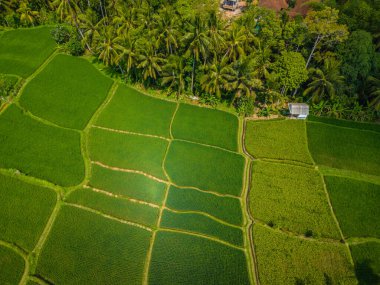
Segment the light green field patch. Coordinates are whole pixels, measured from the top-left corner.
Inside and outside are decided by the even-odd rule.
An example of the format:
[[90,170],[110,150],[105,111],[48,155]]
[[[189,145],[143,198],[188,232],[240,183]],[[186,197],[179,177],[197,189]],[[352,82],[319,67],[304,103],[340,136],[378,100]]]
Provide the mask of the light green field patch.
[[5,32],[0,37],[0,73],[5,73],[18,75],[25,78],[32,74],[52,53],[55,47],[55,42],[50,34],[51,28],[49,27],[38,27],[40,28],[24,29],[18,29]]
[[171,211],[165,210],[163,213],[163,215],[160,226],[161,228],[178,229],[202,234],[225,241],[229,243],[234,244],[238,246],[243,246],[243,233],[241,229],[222,224],[210,218],[200,214],[192,213],[175,213]]
[[203,212],[220,219],[232,224],[238,225],[242,225],[242,211],[240,202],[238,199],[229,197],[222,197],[188,188],[178,188],[171,185],[168,197],[166,201],[166,206],[172,209],[187,211],[198,211]]
[[245,145],[249,153],[256,158],[263,158],[298,161],[305,163],[312,164],[313,162],[309,153],[306,134],[306,126],[304,121],[300,120],[271,120],[267,121],[246,121],[246,130]]
[[359,282],[359,284],[379,284],[380,280],[380,242],[366,242],[353,245],[350,245],[350,247],[355,266],[356,275]]
[[93,213],[65,205],[61,210],[41,253],[37,267],[37,272],[55,284],[90,284],[94,285],[113,284],[142,284],[144,265],[149,245],[151,233],[143,229],[114,221]]
[[49,189],[25,183],[14,177],[0,175],[0,239],[17,245],[25,250],[32,251],[44,229],[56,202],[56,195],[54,191]]
[[328,191],[335,214],[345,237],[375,237],[380,238],[380,225],[379,221],[380,213],[380,185],[365,182],[353,179],[330,176],[325,176]]
[[165,194],[166,184],[158,182],[143,175],[139,174],[116,171],[104,168],[94,164],[92,166],[92,173],[89,185],[92,187],[100,189],[118,195],[125,196],[145,201],[159,205],[161,205]]
[[126,199],[115,198],[101,193],[95,192],[89,189],[81,189],[73,192],[66,200],[67,202],[88,207],[117,218],[133,222],[151,227],[155,226],[157,222],[159,212],[159,208],[155,208],[142,204],[130,201]]
[[186,284],[199,285],[208,284],[229,285],[233,284],[246,285],[250,284],[247,269],[247,263],[245,257],[244,252],[204,238],[192,236],[185,234],[159,231],[156,236],[155,243],[153,249],[149,275],[149,284],[159,285],[164,284]]
[[186,104],[180,104],[180,106],[173,121],[172,130],[174,138],[183,139],[206,144],[217,146],[231,150],[236,151],[237,147],[238,121],[237,117],[229,113],[213,109],[199,107]]
[[298,284],[316,284],[320,285],[331,284],[357,284],[354,273],[353,267],[350,262],[347,247],[339,243],[327,243],[311,241],[289,236],[286,234],[272,230],[260,225],[255,225],[253,231],[253,237],[255,241],[255,248],[257,259],[260,284],[265,285]]
[[313,122],[308,122],[307,126],[309,146],[310,151],[316,163],[334,168],[339,168],[361,172],[373,175],[379,175],[380,171],[380,149],[379,145],[380,139],[380,132],[364,131],[357,129],[344,128],[328,124]]
[[180,141],[173,141],[169,150],[165,165],[168,174],[177,185],[188,187],[190,186],[197,187],[203,190],[207,190],[231,195],[240,196],[242,189],[244,166],[245,162],[243,157],[238,154],[214,148],[192,143]]
[[21,280],[24,271],[25,263],[24,259],[12,250],[6,247],[0,246],[0,283],[6,285],[14,285],[18,284]]
[[80,58],[61,54],[56,56],[25,88],[20,100],[20,104],[35,115],[50,121],[58,125],[70,128],[79,129],[83,129],[104,100],[112,84],[113,81],[104,76],[92,66],[90,62]]
[[79,184],[84,177],[84,164],[81,152],[80,141],[80,134],[74,131],[67,130],[46,125],[35,120],[23,114],[20,109],[12,104],[0,117],[0,157],[0,167],[7,168],[17,169],[23,173],[43,179],[62,186],[73,186]]
[[96,124],[105,127],[133,132],[160,136],[169,137],[170,124],[176,107],[175,103],[154,98],[143,94],[134,89],[131,88],[124,85],[120,85],[113,98],[101,114]]
[[256,161],[253,167],[252,184],[250,194],[250,208],[254,217],[268,224],[272,224],[276,227],[291,231],[300,234],[304,234],[310,229],[314,236],[319,236],[340,239],[340,235],[329,207],[322,179],[317,171],[310,168],[274,163]]
[[156,138],[125,134],[116,133],[93,128],[91,130],[89,140],[90,156],[92,160],[99,161],[108,165],[138,171],[142,171],[162,179],[166,179],[162,166],[163,161],[167,148],[168,142],[164,140]]

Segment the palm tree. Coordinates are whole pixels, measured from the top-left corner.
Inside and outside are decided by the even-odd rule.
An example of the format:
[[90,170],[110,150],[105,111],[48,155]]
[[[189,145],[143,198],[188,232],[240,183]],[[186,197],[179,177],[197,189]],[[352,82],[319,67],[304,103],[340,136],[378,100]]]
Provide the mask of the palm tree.
[[372,106],[377,110],[379,111],[380,109],[380,79],[370,76],[367,80],[367,81],[370,86],[368,89],[369,93],[370,102],[370,106]]
[[26,25],[32,24],[30,25],[34,26],[35,19],[39,16],[39,12],[37,11],[33,11],[26,1],[22,1],[24,2],[21,2],[19,7],[17,10],[17,11],[20,15],[20,21]]
[[165,7],[160,10],[160,13],[155,15],[156,24],[157,26],[156,31],[157,37],[157,41],[156,43],[158,47],[162,42],[168,54],[172,54],[178,47],[178,43],[177,39],[179,38],[178,25],[178,19],[175,15],[174,10],[170,7]]
[[129,73],[136,65],[136,63],[138,55],[137,40],[128,35],[127,36],[123,38],[123,42],[122,44],[123,48],[121,53],[117,61],[123,63],[126,68],[127,73]]
[[317,102],[325,98],[327,99],[334,98],[336,91],[343,83],[344,77],[340,75],[339,70],[339,62],[332,58],[324,60],[324,64],[322,69],[316,68],[310,68],[310,74],[312,74],[311,81],[308,85],[308,88],[304,90],[304,95],[307,96],[311,94],[311,98],[310,98],[313,102]]
[[201,77],[200,82],[202,89],[211,95],[215,95],[220,98],[223,90],[230,90],[232,81],[235,77],[235,73],[232,67],[228,64],[228,60],[225,58],[221,61],[215,57],[212,63],[205,66],[204,70],[205,74]]
[[180,95],[184,93],[185,89],[186,64],[186,60],[184,57],[173,55],[171,55],[168,59],[167,63],[163,67],[162,72],[163,70],[162,85],[168,85],[171,90],[175,90],[176,97],[178,99]]
[[208,13],[207,21],[207,25],[208,29],[207,36],[210,38],[214,53],[218,53],[220,51],[225,48],[226,44],[225,38],[226,34],[225,29],[225,25],[222,23],[215,10],[213,10]]
[[97,45],[97,50],[99,53],[99,59],[101,59],[106,66],[114,65],[118,64],[118,60],[120,59],[120,55],[123,51],[123,47],[120,43],[122,39],[115,35],[115,31],[112,26],[106,26],[101,30],[100,35],[100,39]]
[[139,51],[140,51],[140,55],[138,57],[139,65],[136,67],[142,70],[143,79],[146,81],[147,79],[149,84],[150,79],[156,80],[158,77],[162,69],[161,67],[165,61],[161,56],[161,55],[156,53],[155,51],[155,47],[148,43],[145,43]]
[[190,32],[186,33],[183,38],[183,41],[187,43],[187,49],[186,56],[192,55],[192,71],[191,90],[192,94],[194,91],[194,86],[195,72],[196,62],[200,60],[201,55],[205,63],[208,52],[211,45],[211,42],[206,32],[203,24],[201,19],[199,15],[195,15],[193,22],[190,25]]

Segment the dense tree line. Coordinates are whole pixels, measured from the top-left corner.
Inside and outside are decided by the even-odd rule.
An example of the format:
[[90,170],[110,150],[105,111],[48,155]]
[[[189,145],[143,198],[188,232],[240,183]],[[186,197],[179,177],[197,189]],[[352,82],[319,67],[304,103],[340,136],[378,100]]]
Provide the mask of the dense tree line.
[[[222,100],[234,104],[241,114],[249,115],[254,111],[259,115],[265,116],[284,111],[288,101],[309,102],[315,114],[358,120],[375,120],[379,118],[380,102],[380,0],[329,0],[311,4],[311,8],[306,17],[290,17],[286,10],[277,13],[259,7],[251,6],[239,17],[228,19],[218,12],[217,2],[192,3],[186,0],[70,0],[37,0],[9,1],[0,0],[0,25],[12,27],[59,23],[63,24],[53,31],[58,43],[67,44],[72,53],[81,54],[84,50],[96,57],[112,70],[119,73],[130,83],[139,82],[150,88],[161,89],[175,96],[198,96],[202,102],[213,105]],[[70,24],[74,33],[70,34],[65,24]]]

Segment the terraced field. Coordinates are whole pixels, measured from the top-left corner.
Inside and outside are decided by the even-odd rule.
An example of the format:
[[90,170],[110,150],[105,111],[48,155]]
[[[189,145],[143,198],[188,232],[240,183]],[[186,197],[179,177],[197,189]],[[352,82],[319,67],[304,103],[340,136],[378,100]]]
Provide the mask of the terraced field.
[[[1,159],[0,164],[0,279],[14,284],[253,284],[253,267],[247,231],[248,223],[244,199],[246,192],[245,180],[246,158],[239,150],[239,118],[232,114],[149,97],[103,75],[85,59],[60,54],[51,50],[50,56],[29,70],[19,94],[1,111],[0,124]],[[15,53],[9,48],[7,58],[29,62],[28,53]],[[8,32],[3,36],[12,37],[12,32]]]
[[[235,284],[352,284],[379,281],[379,195],[380,191],[379,130],[371,125],[351,125],[346,122],[316,119],[307,122],[291,120],[265,121],[246,121],[226,112],[150,97],[102,74],[84,58],[77,58],[55,52],[50,43],[49,28],[5,32],[0,39],[0,43],[6,39],[10,44],[0,46],[0,71],[24,77],[23,85],[18,95],[0,111],[0,269],[0,284]],[[40,55],[31,58],[29,54],[39,49],[37,42],[18,50],[14,47],[26,41],[16,40],[23,36],[45,43]],[[5,68],[13,60],[15,71]],[[358,143],[345,141],[347,137]]]

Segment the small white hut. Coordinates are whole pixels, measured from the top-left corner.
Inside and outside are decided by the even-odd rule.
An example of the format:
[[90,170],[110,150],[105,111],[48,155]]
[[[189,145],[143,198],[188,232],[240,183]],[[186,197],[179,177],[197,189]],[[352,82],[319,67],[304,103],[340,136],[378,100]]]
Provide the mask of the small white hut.
[[309,114],[309,105],[304,103],[289,103],[288,105],[290,113],[290,116],[299,119],[306,119]]

